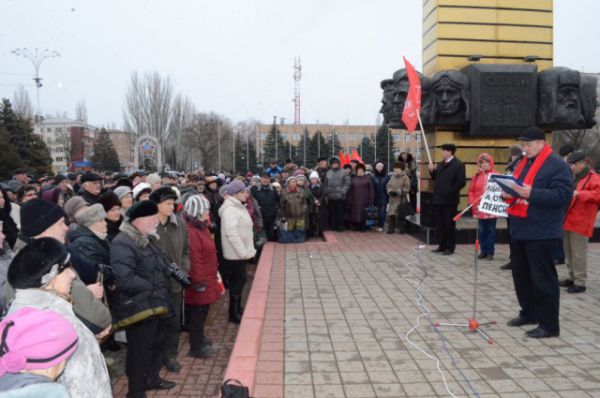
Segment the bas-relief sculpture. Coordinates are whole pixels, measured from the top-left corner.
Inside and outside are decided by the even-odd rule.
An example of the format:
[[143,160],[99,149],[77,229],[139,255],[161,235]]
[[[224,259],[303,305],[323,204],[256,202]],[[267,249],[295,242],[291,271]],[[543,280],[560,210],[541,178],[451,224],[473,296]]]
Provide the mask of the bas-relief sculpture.
[[[592,76],[582,76],[576,71],[562,67],[554,67],[539,73],[537,85],[537,111],[533,110],[530,118],[520,117],[522,121],[536,120],[540,127],[550,129],[575,129],[590,128],[595,125],[594,115],[598,106],[597,79]],[[484,120],[483,115],[471,115],[471,83],[467,74],[457,70],[444,70],[437,73],[430,79],[420,74],[422,89],[422,101],[421,118],[424,126],[464,131],[472,135],[488,135],[492,133],[500,135],[505,131],[507,135],[514,135],[513,129],[497,128],[484,134],[469,130],[469,123],[473,117],[478,120]],[[392,128],[404,128],[401,118],[409,85],[405,69],[401,69],[395,72],[392,79],[383,80],[380,85],[383,90],[382,106],[380,111],[384,117],[384,122]],[[507,66],[510,70],[511,65],[496,65],[505,74]],[[536,84],[528,84],[532,91],[530,96],[535,96]],[[477,112],[486,111],[484,106],[474,106]],[[514,65],[515,72],[519,71],[524,65]],[[520,93],[526,96],[530,94]]]
[[[404,129],[405,127],[402,121],[402,115],[406,98],[408,93],[409,87],[408,77],[405,69],[400,69],[395,72],[392,79],[386,79],[381,81],[380,86],[383,90],[382,105],[380,111],[383,115],[384,122],[391,128],[398,129]],[[419,78],[421,82],[422,92],[422,103],[420,115],[423,124],[428,125],[432,123],[431,112],[432,105],[431,90],[431,80],[419,73]]]

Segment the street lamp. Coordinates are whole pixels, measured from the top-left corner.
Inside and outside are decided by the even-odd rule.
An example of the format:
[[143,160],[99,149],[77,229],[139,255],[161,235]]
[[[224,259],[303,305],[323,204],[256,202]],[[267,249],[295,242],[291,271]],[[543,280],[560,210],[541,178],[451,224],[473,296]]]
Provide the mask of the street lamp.
[[38,117],[41,116],[39,93],[39,90],[42,85],[42,79],[39,75],[39,70],[41,65],[44,60],[48,58],[58,57],[62,54],[54,50],[45,49],[39,50],[41,49],[36,48],[32,51],[27,48],[18,48],[10,52],[17,56],[21,56],[30,60],[34,66],[35,70],[35,76],[33,79],[36,84],[37,96],[37,111]]

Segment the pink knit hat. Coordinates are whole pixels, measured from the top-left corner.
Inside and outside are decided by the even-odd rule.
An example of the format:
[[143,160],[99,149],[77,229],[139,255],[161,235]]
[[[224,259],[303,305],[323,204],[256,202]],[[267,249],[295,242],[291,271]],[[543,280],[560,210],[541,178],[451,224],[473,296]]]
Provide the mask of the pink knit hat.
[[1,336],[0,349],[0,376],[6,373],[17,373],[24,370],[47,369],[66,361],[77,349],[78,336],[71,322],[54,311],[25,307],[15,312],[10,314],[0,322],[0,332]]

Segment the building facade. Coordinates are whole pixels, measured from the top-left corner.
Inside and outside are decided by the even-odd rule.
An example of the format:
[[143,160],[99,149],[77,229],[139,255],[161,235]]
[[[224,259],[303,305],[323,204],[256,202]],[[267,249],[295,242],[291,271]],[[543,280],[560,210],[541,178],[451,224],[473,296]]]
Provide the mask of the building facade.
[[122,171],[131,171],[134,167],[134,143],[135,137],[133,133],[117,130],[105,130],[107,131],[117,153]]

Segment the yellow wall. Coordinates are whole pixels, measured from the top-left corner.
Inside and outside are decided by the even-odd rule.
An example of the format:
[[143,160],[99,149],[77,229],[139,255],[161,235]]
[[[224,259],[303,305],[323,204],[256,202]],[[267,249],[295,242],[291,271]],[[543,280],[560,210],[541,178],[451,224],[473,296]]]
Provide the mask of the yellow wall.
[[[432,76],[435,72],[446,69],[461,69],[469,64],[467,57],[471,55],[482,55],[480,63],[495,64],[521,64],[525,56],[536,56],[540,58],[536,62],[539,71],[553,66],[553,0],[423,0],[423,10],[422,71],[427,76]],[[444,143],[454,143],[458,146],[457,157],[466,163],[468,179],[474,174],[477,155],[482,152],[490,153],[495,157],[498,170],[503,170],[508,158],[507,148],[516,142],[511,138],[475,137],[463,136],[460,132],[436,131],[427,134],[428,142],[434,162],[439,161],[441,153],[436,147]],[[432,187],[426,171],[422,181],[422,191],[431,191]],[[467,185],[462,193],[461,208],[466,206]],[[426,155],[424,150],[421,158],[426,162]]]

